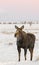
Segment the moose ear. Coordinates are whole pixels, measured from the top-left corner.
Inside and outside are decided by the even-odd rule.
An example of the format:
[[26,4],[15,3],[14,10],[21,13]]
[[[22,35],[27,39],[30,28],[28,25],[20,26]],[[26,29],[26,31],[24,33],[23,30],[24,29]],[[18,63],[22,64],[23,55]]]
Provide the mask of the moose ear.
[[18,29],[18,28],[15,24],[15,28]]
[[21,31],[24,27],[24,24],[21,28]]

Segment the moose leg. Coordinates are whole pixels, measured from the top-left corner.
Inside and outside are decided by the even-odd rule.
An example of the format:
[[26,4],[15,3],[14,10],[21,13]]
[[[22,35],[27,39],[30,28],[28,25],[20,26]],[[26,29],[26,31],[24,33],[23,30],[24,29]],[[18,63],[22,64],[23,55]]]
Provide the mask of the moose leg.
[[20,61],[20,56],[21,50],[22,49],[18,48],[18,54],[19,60],[17,61]]
[[33,48],[29,48],[29,49],[31,56],[30,60],[32,61],[33,53]]
[[27,50],[25,47],[24,51],[24,55],[26,61],[26,56]]

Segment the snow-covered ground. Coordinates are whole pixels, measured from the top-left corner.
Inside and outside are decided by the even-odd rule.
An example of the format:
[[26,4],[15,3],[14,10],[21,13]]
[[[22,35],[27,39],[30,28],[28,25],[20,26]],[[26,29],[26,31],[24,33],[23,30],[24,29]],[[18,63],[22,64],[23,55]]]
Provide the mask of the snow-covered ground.
[[[35,45],[33,56],[33,60],[31,62],[30,59],[30,54],[28,49],[27,52],[27,60],[25,62],[24,57],[24,50],[22,48],[21,55],[21,60],[22,61],[18,62],[18,55],[16,43],[16,38],[14,37],[15,29],[16,31],[15,26],[14,24],[5,24],[7,25],[3,24],[0,24],[0,65],[32,65],[30,64],[35,65],[39,65],[39,40],[38,41],[36,40]],[[24,30],[27,32],[31,32],[35,34],[36,35],[36,39],[37,39],[39,39],[39,29],[39,25],[33,24],[32,24],[31,28],[29,24],[27,26],[25,23],[24,27],[25,26]],[[21,24],[15,24],[20,27],[21,26],[23,25]],[[33,28],[34,30],[32,30]],[[26,31],[26,29],[27,29],[27,30]],[[30,29],[30,30],[29,31],[29,29]],[[35,33],[36,32],[38,33]],[[35,30],[35,29],[36,29],[36,30]],[[38,29],[38,30],[37,30],[37,29]]]

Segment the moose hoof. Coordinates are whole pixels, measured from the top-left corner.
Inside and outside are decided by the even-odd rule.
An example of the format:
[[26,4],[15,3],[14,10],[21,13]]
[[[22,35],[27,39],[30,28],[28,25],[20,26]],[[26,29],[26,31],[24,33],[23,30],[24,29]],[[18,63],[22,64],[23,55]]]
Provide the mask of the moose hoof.
[[20,62],[20,58],[18,61]]
[[33,60],[31,59],[30,59],[31,61]]
[[26,58],[25,59],[26,61]]

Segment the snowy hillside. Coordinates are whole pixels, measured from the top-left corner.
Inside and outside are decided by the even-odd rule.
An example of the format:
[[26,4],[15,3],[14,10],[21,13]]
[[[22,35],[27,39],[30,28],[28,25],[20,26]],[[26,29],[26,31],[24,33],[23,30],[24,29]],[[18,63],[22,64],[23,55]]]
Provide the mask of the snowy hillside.
[[27,55],[27,60],[25,62],[24,57],[24,52],[22,48],[21,55],[21,60],[22,61],[18,62],[18,55],[16,43],[16,38],[14,36],[15,30],[16,32],[15,25],[15,24],[0,24],[0,65],[32,65],[30,64],[35,65],[39,65],[39,24],[32,24],[31,26],[28,24],[16,24],[17,26],[22,27],[20,26],[24,25],[24,31],[29,32],[35,34],[36,38],[35,46],[34,50],[33,59],[34,60],[30,61],[30,54],[28,49],[27,52],[28,50]]

